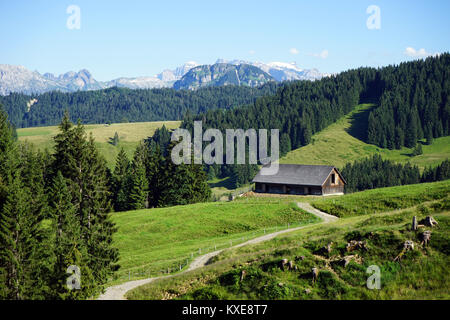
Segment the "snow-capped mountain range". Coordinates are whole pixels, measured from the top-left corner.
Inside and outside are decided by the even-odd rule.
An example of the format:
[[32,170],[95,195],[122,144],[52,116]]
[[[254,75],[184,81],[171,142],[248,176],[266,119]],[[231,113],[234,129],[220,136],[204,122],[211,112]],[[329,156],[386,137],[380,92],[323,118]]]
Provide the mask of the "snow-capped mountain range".
[[[115,86],[139,89],[173,87],[176,82],[182,80],[185,75],[192,69],[201,65],[194,61],[190,61],[173,70],[165,70],[154,76],[129,78],[123,77],[104,82],[95,80],[89,71],[85,69],[75,72],[72,71],[56,76],[50,73],[41,74],[36,71],[31,71],[22,66],[0,64],[0,95],[6,95],[12,92],[17,92],[29,94],[58,90],[65,92],[71,92],[81,90],[95,90],[107,88]],[[316,80],[329,75],[321,73],[316,69],[302,69],[297,67],[295,63],[275,62],[266,63],[237,60],[226,61],[222,59],[218,59],[215,64],[229,64],[237,66],[242,65],[250,65],[258,68],[273,77],[276,81],[295,80]]]

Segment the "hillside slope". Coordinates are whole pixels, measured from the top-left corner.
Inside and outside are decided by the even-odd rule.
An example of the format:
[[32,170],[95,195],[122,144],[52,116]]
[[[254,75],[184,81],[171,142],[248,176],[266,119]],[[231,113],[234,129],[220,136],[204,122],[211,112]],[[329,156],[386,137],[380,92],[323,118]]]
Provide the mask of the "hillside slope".
[[[308,299],[449,299],[450,278],[448,277],[449,249],[450,238],[448,232],[450,224],[450,208],[449,204],[450,180],[441,182],[417,186],[417,188],[406,186],[378,189],[385,194],[386,202],[402,193],[410,199],[418,199],[419,205],[408,202],[400,203],[396,210],[386,209],[381,212],[364,214],[344,218],[326,225],[313,225],[261,244],[225,251],[213,260],[210,265],[200,270],[183,274],[178,277],[154,282],[131,291],[127,295],[127,299],[198,299],[202,300],[221,299],[267,299],[271,300]],[[410,230],[412,216],[416,216],[419,220],[431,214],[439,223],[439,228],[422,228],[415,232]],[[380,290],[367,288],[367,279],[373,273],[367,273],[368,267],[376,265],[380,271]],[[394,261],[401,251],[406,240],[413,240],[416,249],[404,252],[399,261]],[[426,246],[421,244],[421,236],[424,230],[432,230],[430,245]],[[348,251],[347,244],[352,240],[363,241],[364,247]],[[281,259],[293,261],[294,269],[280,267]],[[317,281],[312,283],[311,268],[317,268],[319,272]],[[424,194],[422,186],[426,186],[428,190],[427,196],[431,196],[433,200],[422,198]],[[337,198],[344,202],[349,197],[351,203],[355,203],[354,195]],[[362,195],[358,201],[365,202],[366,198]],[[333,203],[333,197],[327,200]],[[330,250],[325,249],[330,245]]]
[[[88,135],[92,133],[99,151],[105,158],[109,167],[113,168],[115,164],[116,158],[121,148],[125,150],[130,159],[135,151],[136,147],[140,141],[153,135],[156,129],[160,128],[164,125],[168,129],[174,129],[179,127],[180,121],[166,121],[164,122],[152,122],[124,123],[89,125],[85,125],[86,131]],[[52,152],[54,145],[53,137],[60,132],[58,126],[50,126],[46,127],[36,127],[20,129],[17,130],[19,141],[27,141],[33,144],[41,150],[47,149]],[[117,146],[112,145],[111,141],[116,131],[119,136],[119,142]]]
[[432,145],[423,145],[423,154],[418,156],[411,157],[413,148],[408,148],[404,147],[399,150],[394,150],[384,149],[377,146],[365,143],[361,138],[362,133],[367,125],[367,117],[368,111],[372,108],[372,104],[363,104],[357,106],[354,110],[339,120],[313,136],[310,144],[288,152],[285,156],[280,159],[280,163],[301,164],[314,164],[333,165],[339,167],[343,167],[346,163],[376,154],[380,154],[382,158],[404,163],[409,162],[422,168],[426,166],[435,165],[450,157],[450,136],[434,139]]
[[183,267],[194,258],[207,252],[225,248],[255,237],[286,228],[288,223],[293,227],[316,222],[320,220],[311,214],[300,209],[289,199],[282,200],[264,199],[248,199],[240,202],[220,202],[200,203],[189,205],[114,213],[111,218],[116,224],[118,230],[114,237],[114,242],[120,253],[120,269],[116,275],[116,282],[124,282],[132,279],[147,278],[151,275],[163,274],[169,272],[179,271],[180,265]]

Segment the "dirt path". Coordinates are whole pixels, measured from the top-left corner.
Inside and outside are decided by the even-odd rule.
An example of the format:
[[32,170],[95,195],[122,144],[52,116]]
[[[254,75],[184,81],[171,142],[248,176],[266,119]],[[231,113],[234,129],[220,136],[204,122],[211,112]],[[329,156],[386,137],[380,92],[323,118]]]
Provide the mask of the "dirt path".
[[[225,249],[215,251],[205,254],[194,259],[186,270],[176,274],[144,279],[125,282],[125,283],[107,288],[104,294],[103,293],[97,300],[125,300],[125,294],[126,292],[142,285],[147,284],[159,279],[168,278],[176,276],[205,266],[211,258],[219,254]],[[311,225],[307,225],[299,227],[287,229],[261,236],[247,241],[226,249],[239,248],[251,244],[255,244],[272,239],[279,235],[304,228]],[[296,204],[302,209],[315,215],[323,220],[321,223],[329,223],[338,220],[338,218],[323,212],[314,208],[308,203],[299,203]]]

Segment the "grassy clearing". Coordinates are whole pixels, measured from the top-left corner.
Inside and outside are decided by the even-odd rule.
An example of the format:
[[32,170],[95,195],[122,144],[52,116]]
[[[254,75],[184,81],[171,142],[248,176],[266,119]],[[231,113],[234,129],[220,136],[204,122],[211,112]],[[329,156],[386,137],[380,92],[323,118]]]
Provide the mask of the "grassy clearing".
[[368,104],[364,104],[358,106],[349,114],[312,137],[312,142],[308,145],[294,150],[290,152],[284,157],[280,159],[280,163],[303,164],[316,164],[333,165],[337,167],[343,167],[346,163],[371,156],[376,153],[380,154],[382,158],[402,163],[410,162],[411,164],[419,166],[422,170],[425,166],[435,166],[450,157],[450,136],[434,139],[432,145],[423,145],[423,154],[415,157],[411,157],[413,149],[407,148],[403,148],[400,150],[392,150],[380,148],[374,145],[368,144],[361,140],[361,132],[364,131],[364,118],[372,105]]
[[202,203],[190,205],[115,213],[111,217],[118,227],[118,231],[114,237],[114,242],[120,253],[120,269],[113,282],[123,282],[129,279],[137,279],[163,273],[169,268],[171,272],[179,269],[179,265],[186,265],[186,260],[190,261],[197,256],[213,250],[230,246],[230,241],[235,244],[263,234],[264,230],[270,232],[276,229],[286,228],[289,222],[292,227],[319,221],[316,217],[299,209],[291,200],[271,201],[248,199],[243,199],[238,201]]
[[411,207],[427,201],[442,199],[444,201],[450,202],[449,196],[450,194],[450,180],[446,180],[441,182],[410,185],[382,188],[353,193],[338,197],[321,198],[312,201],[312,205],[320,210],[339,217],[345,217],[366,214],[381,212]]
[[[113,167],[118,153],[123,146],[129,157],[131,157],[136,147],[141,140],[153,135],[156,129],[164,125],[169,129],[174,129],[179,127],[180,121],[165,121],[163,122],[144,122],[132,123],[102,124],[85,125],[87,134],[92,133],[94,137],[100,153],[104,155],[109,167]],[[51,126],[47,127],[37,127],[18,129],[18,136],[20,141],[28,141],[34,144],[42,150],[46,148],[49,150],[53,150],[53,138],[59,131],[58,126]],[[119,136],[119,145],[113,146],[110,142],[116,131]]]
[[249,184],[238,188],[234,188],[231,177],[224,178],[215,178],[208,181],[209,186],[211,187],[212,195],[215,199],[222,201],[228,201],[230,194],[235,195],[249,191],[251,189],[251,185]]
[[[436,200],[403,210],[349,217],[327,225],[311,225],[304,229],[280,236],[272,240],[255,245],[225,251],[217,257],[216,262],[200,270],[190,272],[173,278],[156,281],[130,291],[126,296],[130,299],[305,299],[449,299],[450,280],[448,268],[450,249],[450,235],[448,231],[450,224],[450,207],[441,200]],[[420,243],[420,232],[414,232],[410,230],[411,217],[415,214],[419,219],[431,214],[439,223],[439,228],[433,228],[430,247],[423,247]],[[370,265],[378,265],[381,271],[381,290],[371,290],[366,287],[367,279],[370,275],[365,272]],[[407,252],[400,262],[392,262],[402,249],[405,240],[414,240],[416,250]],[[358,249],[350,253],[346,252],[346,245],[349,240],[358,240],[365,241],[368,250]],[[293,260],[298,269],[284,271],[279,268],[279,264],[282,259]],[[359,260],[350,262],[345,268],[340,260],[343,256],[358,254]],[[319,277],[314,286],[311,280],[311,270],[314,266],[320,270]],[[321,248],[333,241],[332,251],[328,253]],[[242,269],[246,271],[246,277],[240,281]]]

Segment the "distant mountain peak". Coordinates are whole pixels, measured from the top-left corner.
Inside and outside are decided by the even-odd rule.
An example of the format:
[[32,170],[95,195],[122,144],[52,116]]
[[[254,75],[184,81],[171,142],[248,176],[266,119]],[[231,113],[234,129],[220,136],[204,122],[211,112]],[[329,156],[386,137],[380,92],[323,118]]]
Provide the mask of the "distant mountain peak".
[[[238,66],[244,65],[248,67],[233,68],[222,66],[222,69],[217,66],[212,69],[206,68],[194,61],[188,61],[173,70],[167,69],[154,76],[129,78],[123,77],[104,82],[96,81],[88,69],[82,69],[77,72],[71,71],[58,75],[51,73],[41,74],[37,71],[31,71],[20,65],[0,64],[0,95],[6,95],[12,92],[20,92],[28,94],[59,90],[65,92],[71,92],[81,90],[96,90],[115,86],[136,89],[175,87],[175,83],[181,81],[184,76],[194,68],[202,67],[205,71],[212,72],[211,84],[207,84],[206,78],[202,80],[197,79],[197,85],[192,84],[186,86],[193,88],[197,86],[234,84],[255,85],[259,83],[263,83],[269,79],[273,79],[277,81],[294,80],[315,80],[329,75],[320,73],[317,69],[300,69],[295,62],[271,62],[267,63],[238,60],[228,60],[219,58],[214,65],[231,65]],[[258,78],[246,79],[246,71],[250,74],[258,74]],[[255,67],[263,72],[252,70],[249,66]],[[222,72],[227,74],[226,78],[216,79],[223,76]]]
[[247,64],[241,64],[237,65],[219,61],[212,65],[203,65],[195,67],[190,70],[179,80],[174,83],[174,89],[187,89],[192,90],[208,86],[237,85],[244,85],[252,87],[255,87],[274,80],[271,76],[262,70],[254,66]]

